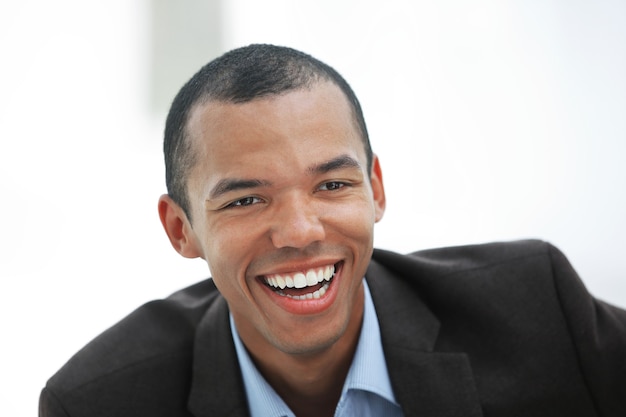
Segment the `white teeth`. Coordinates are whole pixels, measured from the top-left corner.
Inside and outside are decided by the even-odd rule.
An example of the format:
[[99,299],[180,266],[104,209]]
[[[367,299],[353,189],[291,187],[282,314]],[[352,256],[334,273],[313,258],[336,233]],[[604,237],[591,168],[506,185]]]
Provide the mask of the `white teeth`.
[[306,280],[307,286],[312,286],[317,284],[318,282],[318,277],[316,272],[312,270],[309,270],[306,275]]
[[327,266],[324,271],[324,279],[328,281],[333,276],[334,272],[334,266]]
[[[269,275],[265,277],[265,282],[270,286],[277,289],[294,288],[300,289],[309,286],[314,286],[325,281],[330,281],[334,275],[335,270],[334,265],[329,265],[324,267],[312,269],[302,272],[298,272],[293,274],[279,274]],[[319,298],[314,295],[317,291],[311,294],[313,298]],[[321,292],[322,288],[320,291],[319,297],[323,295],[325,291]]]
[[295,288],[303,288],[307,286],[307,281],[305,275],[301,273],[296,273],[293,279]]
[[329,284],[325,284],[319,289],[312,293],[308,293],[303,295],[293,295],[285,294],[285,293],[281,291],[277,291],[276,293],[282,296],[297,300],[318,299],[323,296],[326,292],[329,286]]
[[276,275],[275,280],[276,278],[277,285],[280,289],[284,289],[286,285],[285,279],[280,275]]

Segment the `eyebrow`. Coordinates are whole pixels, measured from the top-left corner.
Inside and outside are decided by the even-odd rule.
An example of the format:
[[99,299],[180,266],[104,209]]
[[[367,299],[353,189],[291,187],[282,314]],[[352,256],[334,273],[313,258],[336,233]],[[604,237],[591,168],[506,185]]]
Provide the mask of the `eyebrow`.
[[225,194],[234,191],[272,185],[267,181],[255,179],[236,179],[226,178],[218,182],[211,190],[209,194],[209,199],[215,199]]
[[355,159],[347,155],[341,155],[328,161],[313,166],[308,169],[309,174],[322,174],[330,172],[336,170],[347,168],[361,168],[360,163]]
[[[248,179],[226,178],[221,180],[213,187],[209,193],[209,199],[215,199],[227,193],[240,190],[271,186],[273,184],[269,181],[258,179]],[[336,170],[348,168],[360,168],[361,166],[357,160],[347,155],[341,155],[337,157],[325,162],[307,168],[308,175],[315,175],[324,174]]]

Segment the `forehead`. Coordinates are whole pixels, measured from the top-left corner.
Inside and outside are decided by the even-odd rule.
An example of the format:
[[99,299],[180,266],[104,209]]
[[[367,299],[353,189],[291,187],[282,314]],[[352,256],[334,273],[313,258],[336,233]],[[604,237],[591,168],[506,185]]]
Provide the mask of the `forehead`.
[[335,85],[329,82],[321,82],[308,89],[299,89],[242,103],[211,101],[197,105],[191,113],[187,126],[188,138],[191,142],[192,151],[196,154],[197,165],[202,165],[210,171],[221,170],[264,158],[285,155],[296,159],[305,157],[303,153],[308,154],[307,159],[317,155],[334,157],[336,152],[345,153],[348,149],[365,167],[365,151],[352,108],[342,91]]

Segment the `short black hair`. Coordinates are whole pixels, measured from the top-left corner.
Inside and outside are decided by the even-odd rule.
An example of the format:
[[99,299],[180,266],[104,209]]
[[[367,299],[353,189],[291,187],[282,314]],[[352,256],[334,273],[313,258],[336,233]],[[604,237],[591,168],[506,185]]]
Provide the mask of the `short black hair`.
[[354,92],[344,78],[333,68],[305,53],[288,47],[263,44],[254,44],[232,50],[206,64],[185,84],[174,98],[167,117],[164,135],[164,152],[166,172],[166,183],[168,195],[180,206],[191,222],[190,206],[187,190],[187,177],[197,161],[187,133],[187,124],[192,109],[198,104],[202,104],[212,100],[235,103],[244,103],[256,99],[314,86],[318,82],[329,81],[338,86],[345,95],[353,111],[353,115],[364,146],[367,160],[368,174],[371,169],[373,156],[365,121],[360,104]]

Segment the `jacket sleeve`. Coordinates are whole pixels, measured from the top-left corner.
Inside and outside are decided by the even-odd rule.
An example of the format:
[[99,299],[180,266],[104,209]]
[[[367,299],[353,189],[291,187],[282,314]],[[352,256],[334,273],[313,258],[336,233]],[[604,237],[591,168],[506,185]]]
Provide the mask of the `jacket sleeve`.
[[549,252],[552,263],[553,273],[557,294],[563,310],[567,324],[577,352],[581,369],[599,415],[604,416],[626,416],[626,311],[596,299],[587,291],[579,277],[565,257],[558,249],[550,245]]
[[69,417],[69,416],[59,401],[56,397],[48,388],[44,388],[40,394],[39,405],[39,417]]

